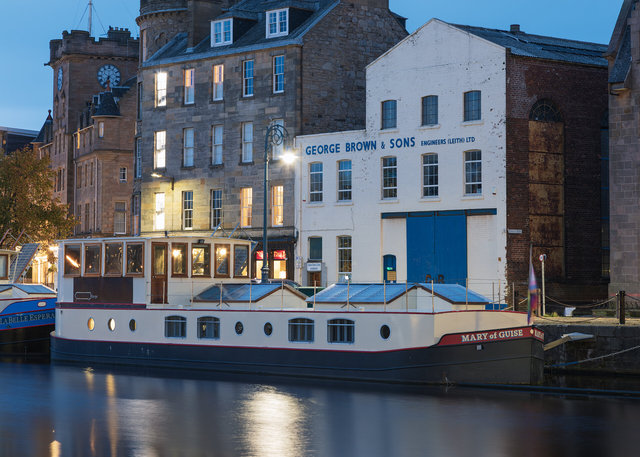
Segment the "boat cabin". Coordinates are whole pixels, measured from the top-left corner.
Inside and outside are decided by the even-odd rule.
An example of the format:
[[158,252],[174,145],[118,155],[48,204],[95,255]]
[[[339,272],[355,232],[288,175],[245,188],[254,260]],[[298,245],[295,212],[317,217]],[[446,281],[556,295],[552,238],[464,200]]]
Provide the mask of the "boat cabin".
[[22,283],[22,278],[39,248],[39,243],[27,243],[17,249],[0,249],[0,299],[14,298],[47,297],[56,297],[56,291],[44,285],[36,284]]
[[182,307],[192,306],[193,298],[215,285],[251,282],[250,262],[251,246],[250,241],[230,238],[167,237],[120,237],[116,238],[69,239],[60,241],[59,270],[59,303],[118,304]]

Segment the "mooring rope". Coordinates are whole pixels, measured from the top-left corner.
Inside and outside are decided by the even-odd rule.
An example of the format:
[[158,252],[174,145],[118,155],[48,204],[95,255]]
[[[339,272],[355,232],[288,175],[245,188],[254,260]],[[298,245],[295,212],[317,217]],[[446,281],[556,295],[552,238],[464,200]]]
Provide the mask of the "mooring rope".
[[562,363],[561,364],[547,365],[551,368],[578,364],[602,359],[614,356],[640,348],[640,345],[636,346],[619,351],[601,356],[590,358],[584,359],[579,361]]

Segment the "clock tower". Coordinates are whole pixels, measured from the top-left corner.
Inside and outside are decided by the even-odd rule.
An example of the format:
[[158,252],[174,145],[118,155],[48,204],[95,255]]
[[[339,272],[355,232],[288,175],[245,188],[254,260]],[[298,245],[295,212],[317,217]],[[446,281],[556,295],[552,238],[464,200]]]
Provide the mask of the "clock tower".
[[129,79],[137,75],[139,44],[137,39],[133,38],[129,30],[110,27],[106,37],[94,38],[86,31],[75,30],[62,32],[62,39],[50,40],[50,60],[46,64],[53,69],[53,137],[50,151],[51,167],[61,178],[62,184],[56,187],[54,194],[62,203],[69,205],[69,210],[73,213],[74,203],[74,159],[73,134],[76,130],[82,113],[95,94],[117,87]]

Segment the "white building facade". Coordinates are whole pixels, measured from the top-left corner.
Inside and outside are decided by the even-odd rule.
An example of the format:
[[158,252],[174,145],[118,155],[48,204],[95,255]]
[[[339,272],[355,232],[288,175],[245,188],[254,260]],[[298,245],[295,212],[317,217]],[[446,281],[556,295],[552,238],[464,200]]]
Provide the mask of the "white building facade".
[[296,186],[296,224],[298,230],[296,281],[309,286],[325,286],[348,278],[354,282],[399,281],[460,283],[496,301],[506,288],[506,73],[505,48],[434,18],[368,66],[366,81],[366,129],[296,137],[296,145],[301,155]]

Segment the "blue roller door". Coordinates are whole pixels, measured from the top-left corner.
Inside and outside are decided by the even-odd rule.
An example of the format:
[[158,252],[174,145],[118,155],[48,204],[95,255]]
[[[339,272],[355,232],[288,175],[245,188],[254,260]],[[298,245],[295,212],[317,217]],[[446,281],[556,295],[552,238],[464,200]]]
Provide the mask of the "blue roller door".
[[467,274],[466,217],[463,211],[448,211],[444,212],[422,213],[411,214],[406,218],[407,252],[407,261],[408,281],[413,282],[424,282],[428,277],[436,281],[440,280],[446,283],[456,283],[464,285]]

